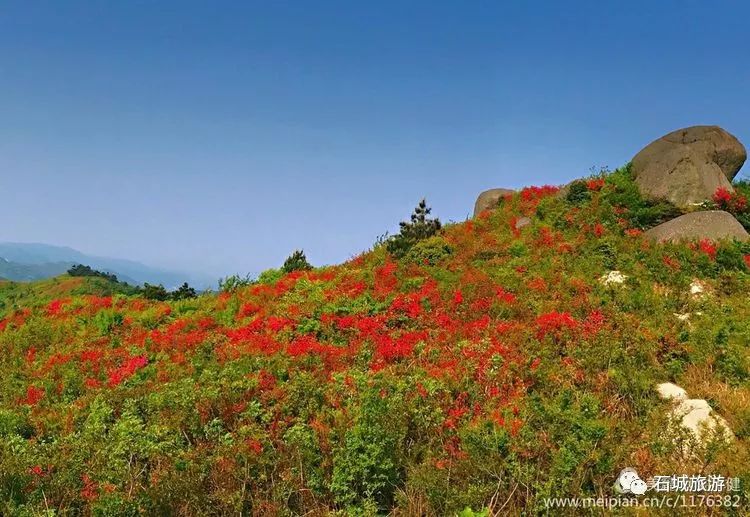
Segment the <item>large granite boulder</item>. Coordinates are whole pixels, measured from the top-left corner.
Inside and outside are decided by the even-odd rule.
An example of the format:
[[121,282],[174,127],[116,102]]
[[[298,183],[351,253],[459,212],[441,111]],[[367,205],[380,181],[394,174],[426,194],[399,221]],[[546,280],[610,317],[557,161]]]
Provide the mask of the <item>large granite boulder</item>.
[[734,136],[717,126],[694,126],[672,132],[656,140],[644,148],[633,158],[632,163],[635,180],[642,194],[651,199],[666,199],[678,206],[685,207],[699,204],[712,197],[720,186],[732,191],[731,181],[743,165],[747,157],[747,153],[744,147]]
[[495,188],[482,192],[478,197],[475,203],[474,212],[474,217],[476,217],[483,211],[497,208],[500,200],[506,196],[514,194],[515,190],[500,188]]
[[673,242],[707,239],[713,241],[728,239],[736,239],[744,242],[750,239],[750,235],[736,219],[728,212],[716,210],[714,211],[701,211],[689,213],[668,221],[648,230],[643,234],[648,238],[660,242],[668,241]]

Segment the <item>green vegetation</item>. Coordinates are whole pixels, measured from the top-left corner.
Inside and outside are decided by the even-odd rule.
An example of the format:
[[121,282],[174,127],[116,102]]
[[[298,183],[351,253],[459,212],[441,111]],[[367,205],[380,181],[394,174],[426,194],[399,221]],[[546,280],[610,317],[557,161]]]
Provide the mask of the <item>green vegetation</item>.
[[183,300],[197,297],[197,291],[188,285],[188,283],[184,283],[177,289],[171,292],[166,289],[163,285],[153,285],[146,282],[141,290],[140,290],[143,297],[149,300],[161,301],[174,300]]
[[68,275],[72,277],[100,277],[108,280],[112,282],[119,282],[116,275],[99,271],[93,269],[89,266],[79,264],[71,267],[67,272]]

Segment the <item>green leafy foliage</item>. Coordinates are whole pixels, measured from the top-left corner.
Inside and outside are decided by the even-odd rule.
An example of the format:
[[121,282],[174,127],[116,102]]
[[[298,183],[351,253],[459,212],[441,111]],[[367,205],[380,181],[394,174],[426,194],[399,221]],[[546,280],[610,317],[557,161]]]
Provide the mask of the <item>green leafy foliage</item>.
[[234,292],[240,289],[248,286],[254,283],[249,274],[242,276],[235,274],[219,280],[219,291],[224,292]]
[[434,236],[425,239],[418,242],[410,249],[406,255],[407,260],[420,265],[436,265],[452,253],[452,248],[444,239],[438,236]]

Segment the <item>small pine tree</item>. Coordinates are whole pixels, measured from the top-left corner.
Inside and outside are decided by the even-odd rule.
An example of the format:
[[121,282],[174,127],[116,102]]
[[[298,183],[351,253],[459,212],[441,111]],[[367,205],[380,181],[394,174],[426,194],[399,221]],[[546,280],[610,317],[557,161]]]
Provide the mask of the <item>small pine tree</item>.
[[303,250],[295,250],[285,261],[281,269],[285,273],[289,273],[293,271],[301,271],[308,270],[312,269],[312,265],[308,261],[305,255]]
[[438,218],[428,218],[431,212],[431,208],[427,206],[426,200],[423,198],[414,210],[409,222],[403,221],[399,223],[400,227],[400,233],[392,237],[387,243],[387,248],[390,253],[398,258],[404,257],[411,247],[419,241],[433,236],[440,230],[442,226]]

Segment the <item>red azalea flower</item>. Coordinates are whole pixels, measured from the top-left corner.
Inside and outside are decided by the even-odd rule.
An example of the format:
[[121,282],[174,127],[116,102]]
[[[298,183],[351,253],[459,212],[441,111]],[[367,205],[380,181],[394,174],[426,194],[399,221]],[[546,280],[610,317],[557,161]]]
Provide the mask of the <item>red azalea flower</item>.
[[553,311],[539,316],[536,321],[538,337],[541,339],[550,334],[556,335],[567,329],[567,330],[574,329],[578,326],[578,322],[567,312],[557,312]]
[[699,247],[701,251],[707,255],[713,260],[715,260],[717,252],[717,248],[709,239],[704,239],[699,242]]
[[728,207],[732,199],[732,195],[727,188],[723,187],[719,187],[716,191],[713,196],[713,200],[719,207],[724,208]]
[[45,395],[45,390],[32,385],[28,386],[25,399],[24,398],[23,403],[30,406],[34,406],[38,404]]

